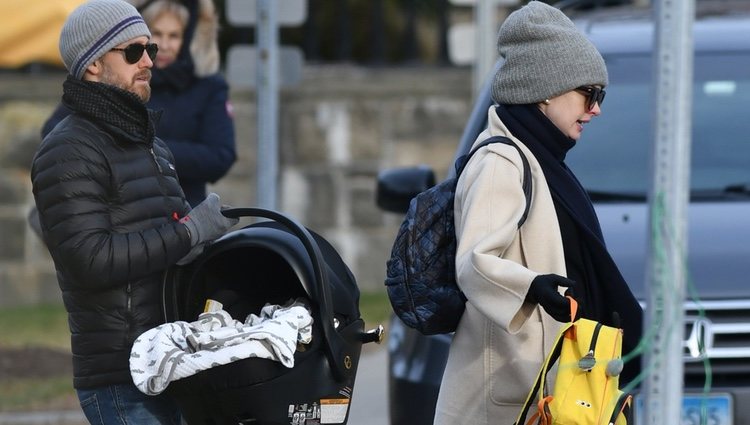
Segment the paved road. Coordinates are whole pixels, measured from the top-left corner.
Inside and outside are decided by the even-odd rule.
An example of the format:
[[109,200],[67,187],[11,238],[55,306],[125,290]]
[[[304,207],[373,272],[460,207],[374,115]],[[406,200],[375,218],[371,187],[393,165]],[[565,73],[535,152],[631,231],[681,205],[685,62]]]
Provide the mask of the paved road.
[[[385,344],[374,349],[369,347],[362,355],[355,384],[354,394],[349,419],[347,425],[388,425],[387,394],[386,390],[387,378],[387,352]],[[23,413],[0,413],[0,425],[86,425],[82,412],[76,411],[62,411]]]
[[362,355],[356,378],[351,411],[347,425],[388,425],[387,380],[387,352],[386,341],[375,350],[369,351]]

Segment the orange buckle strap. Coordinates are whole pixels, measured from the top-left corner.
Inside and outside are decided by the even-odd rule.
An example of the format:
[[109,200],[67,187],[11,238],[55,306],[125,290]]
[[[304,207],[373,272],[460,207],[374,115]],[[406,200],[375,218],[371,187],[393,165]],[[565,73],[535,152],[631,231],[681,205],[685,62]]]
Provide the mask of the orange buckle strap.
[[554,396],[547,396],[538,401],[537,407],[538,411],[528,419],[526,425],[532,425],[534,421],[538,418],[537,425],[552,425],[552,417],[551,412],[549,408],[549,404],[553,400]]
[[566,296],[566,298],[568,298],[570,302],[571,318],[571,322],[575,321],[575,318],[577,314],[578,304],[576,300],[572,297],[570,296]]

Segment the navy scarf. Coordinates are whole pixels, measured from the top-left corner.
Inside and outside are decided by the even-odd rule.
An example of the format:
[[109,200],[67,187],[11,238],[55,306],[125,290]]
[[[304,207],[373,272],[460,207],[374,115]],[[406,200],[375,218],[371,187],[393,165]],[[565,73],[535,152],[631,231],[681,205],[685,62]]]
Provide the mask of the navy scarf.
[[[610,326],[622,327],[624,331],[623,354],[628,353],[636,347],[642,333],[642,311],[612,258],[607,251],[599,222],[588,194],[573,173],[564,162],[567,152],[575,146],[575,141],[565,136],[543,113],[537,106],[533,105],[499,105],[495,111],[508,129],[527,146],[539,162],[550,190],[560,226],[568,276],[579,283],[584,293],[575,295],[582,301],[582,316]],[[622,375],[623,382],[631,381],[640,371],[640,356],[627,363]],[[617,312],[618,318],[613,316],[613,312]]]

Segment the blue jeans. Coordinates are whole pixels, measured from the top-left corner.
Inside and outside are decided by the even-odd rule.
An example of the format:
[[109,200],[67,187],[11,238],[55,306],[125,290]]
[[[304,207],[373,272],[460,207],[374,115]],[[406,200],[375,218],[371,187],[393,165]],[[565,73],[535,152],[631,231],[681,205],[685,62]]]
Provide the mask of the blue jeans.
[[180,425],[181,419],[176,403],[169,397],[165,395],[149,396],[143,393],[132,385],[114,385],[92,389],[76,390],[83,411],[88,421],[93,425]]

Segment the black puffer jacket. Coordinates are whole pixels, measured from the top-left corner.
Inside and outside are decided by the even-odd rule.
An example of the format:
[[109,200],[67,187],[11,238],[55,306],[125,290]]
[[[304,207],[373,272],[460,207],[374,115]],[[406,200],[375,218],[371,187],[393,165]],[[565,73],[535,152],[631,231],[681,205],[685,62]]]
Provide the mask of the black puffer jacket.
[[64,85],[63,102],[75,112],[58,125],[43,141],[33,161],[32,170],[33,190],[45,241],[55,264],[58,280],[69,317],[74,370],[74,387],[80,389],[120,383],[130,383],[129,359],[132,343],[141,333],[163,322],[161,314],[161,288],[163,272],[189,252],[190,242],[186,227],[175,220],[190,210],[178,183],[171,154],[162,141],[154,137],[152,115],[135,95],[105,84],[79,81],[69,78]]

